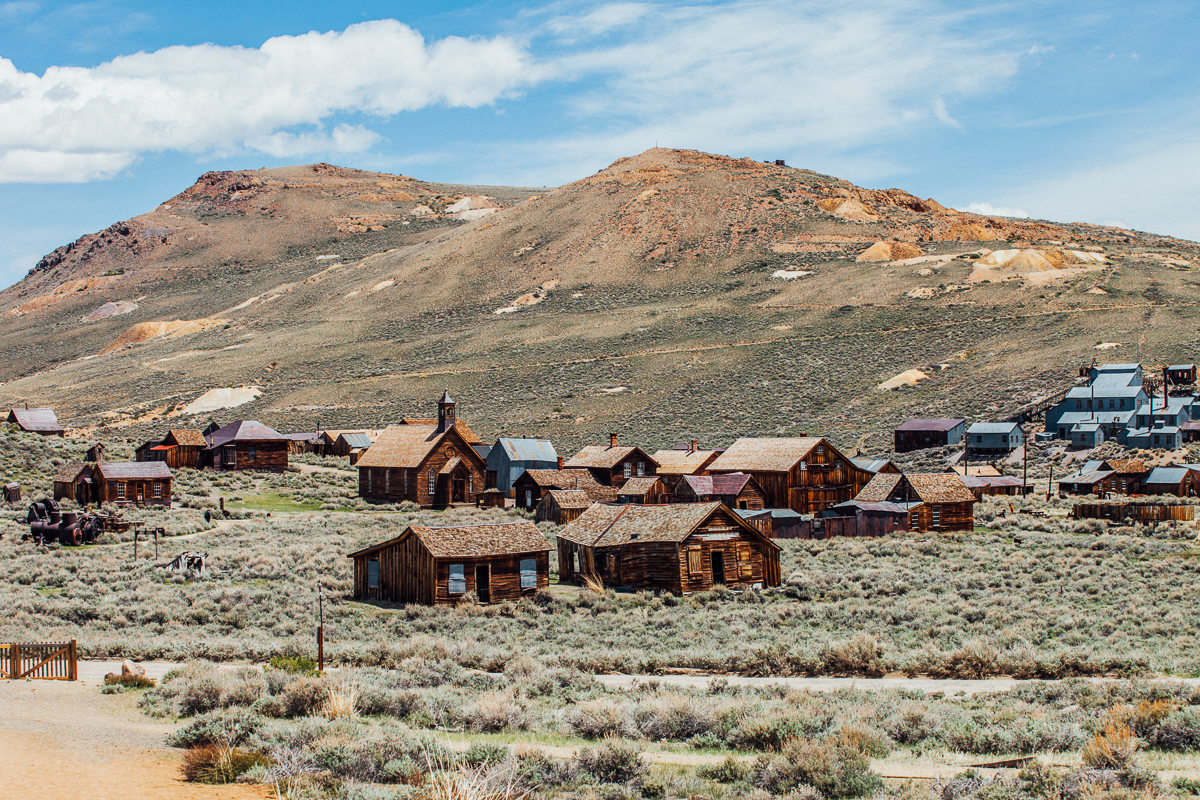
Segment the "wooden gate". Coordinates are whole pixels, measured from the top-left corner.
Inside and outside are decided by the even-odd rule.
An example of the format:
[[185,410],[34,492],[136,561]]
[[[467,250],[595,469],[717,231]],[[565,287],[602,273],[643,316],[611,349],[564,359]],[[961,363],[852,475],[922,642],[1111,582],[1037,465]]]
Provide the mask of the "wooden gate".
[[78,677],[77,641],[73,639],[66,643],[14,643],[0,646],[0,677],[12,680],[23,679],[39,679],[76,681]]

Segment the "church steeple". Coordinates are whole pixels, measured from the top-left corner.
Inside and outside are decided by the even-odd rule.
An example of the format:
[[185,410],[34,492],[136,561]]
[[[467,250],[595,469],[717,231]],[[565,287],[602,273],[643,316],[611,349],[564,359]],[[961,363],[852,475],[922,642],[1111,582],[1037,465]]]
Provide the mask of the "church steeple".
[[438,402],[438,423],[437,432],[442,433],[455,426],[455,408],[456,404],[449,394],[447,388],[442,397]]

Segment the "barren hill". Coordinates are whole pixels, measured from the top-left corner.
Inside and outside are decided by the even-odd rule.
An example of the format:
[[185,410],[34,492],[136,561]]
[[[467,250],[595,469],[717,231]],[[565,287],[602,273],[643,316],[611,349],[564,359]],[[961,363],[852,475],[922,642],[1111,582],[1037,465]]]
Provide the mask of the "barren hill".
[[[153,211],[55,250],[21,282],[0,294],[0,402],[52,404],[70,426],[127,425],[173,414],[208,389],[246,384],[261,387],[262,396],[217,418],[253,417],[288,430],[381,424],[428,409],[442,386],[449,386],[476,432],[553,436],[565,449],[613,430],[655,447],[693,438],[722,445],[738,434],[822,433],[848,445],[908,414],[992,416],[1066,384],[1092,357],[1132,361],[1140,348],[1145,361],[1195,359],[1199,248],[1193,243],[1112,228],[984,217],[955,211],[896,189],[877,192],[805,170],[695,152],[656,149],[617,162],[596,174],[554,190],[444,185],[323,165],[209,175]],[[877,387],[895,377],[914,385],[887,392]],[[887,450],[887,440],[867,439],[865,450]]]

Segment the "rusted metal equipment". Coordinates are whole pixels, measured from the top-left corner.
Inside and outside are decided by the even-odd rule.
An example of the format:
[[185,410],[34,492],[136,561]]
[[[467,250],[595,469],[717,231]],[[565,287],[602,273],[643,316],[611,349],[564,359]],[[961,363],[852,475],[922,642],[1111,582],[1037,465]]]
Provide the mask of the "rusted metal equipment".
[[128,530],[130,523],[116,516],[102,512],[93,514],[61,511],[59,504],[51,498],[44,498],[30,505],[26,520],[30,525],[30,533],[25,535],[24,540],[32,540],[41,545],[56,543],[66,546],[76,546],[93,542],[102,532]]
[[77,643],[74,638],[65,643],[22,643],[0,644],[0,677],[11,680],[28,679],[59,680],[78,681],[78,660]]

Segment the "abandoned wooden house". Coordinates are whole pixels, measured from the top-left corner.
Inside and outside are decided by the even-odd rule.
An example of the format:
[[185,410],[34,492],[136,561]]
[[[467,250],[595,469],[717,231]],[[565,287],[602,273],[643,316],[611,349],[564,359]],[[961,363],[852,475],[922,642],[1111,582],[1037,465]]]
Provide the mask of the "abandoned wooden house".
[[961,443],[965,435],[966,423],[965,419],[910,419],[894,429],[894,452],[908,452],[923,449],[949,446]]
[[139,461],[162,461],[173,469],[186,468],[199,469],[201,461],[201,452],[209,445],[203,433],[197,430],[170,430],[160,443],[150,448],[143,458],[138,458]]
[[615,501],[617,496],[614,488],[601,484],[589,469],[528,469],[514,482],[513,489],[517,508],[532,512],[539,506],[548,490],[576,490],[584,492],[591,502],[606,502]]
[[559,580],[573,582],[596,579],[609,586],[657,589],[686,594],[709,590],[718,585],[737,587],[767,587],[780,585],[780,547],[721,503],[711,503],[640,506],[635,504],[594,504],[558,534]]
[[915,531],[970,531],[974,529],[973,508],[976,498],[964,484],[960,476],[950,473],[934,474],[877,474],[854,499],[861,502],[876,503],[918,504],[909,507],[909,529]]
[[274,429],[255,421],[238,421],[225,426],[209,435],[207,447],[200,451],[200,463],[202,468],[209,467],[219,471],[248,470],[282,472],[287,469],[289,449],[287,440]]
[[90,446],[86,452],[85,458],[84,460],[88,462],[98,462],[104,460],[104,456],[106,449],[105,445],[102,443],[97,443]]
[[7,482],[3,488],[3,501],[9,503],[21,503],[21,485],[17,482]]
[[641,449],[635,446],[619,446],[617,433],[611,433],[609,446],[593,445],[586,446],[562,466],[567,469],[589,469],[600,484],[619,488],[627,480],[633,477],[643,477],[657,474],[658,463]]
[[681,478],[686,475],[709,475],[708,466],[717,458],[721,451],[712,449],[706,450],[700,449],[698,440],[692,440],[685,446],[678,446],[669,450],[659,450],[651,456],[658,464],[657,474],[663,481],[669,491],[673,493],[677,490]]
[[507,496],[518,478],[527,470],[550,470],[561,468],[562,461],[549,440],[533,439],[506,438],[498,438],[485,457],[487,468],[486,475],[487,487],[497,489]]
[[682,475],[671,501],[678,503],[690,503],[718,501],[735,510],[760,509],[765,508],[765,498],[761,489],[750,475],[743,473],[726,473],[715,475]]
[[986,476],[960,475],[959,478],[975,497],[977,501],[981,501],[984,496],[1023,496],[1032,493],[1034,486],[1032,482],[1026,483],[1020,476]]
[[73,501],[80,505],[86,505],[95,502],[98,494],[96,487],[93,468],[91,464],[79,462],[71,462],[60,467],[53,480],[53,499],[57,501],[66,500]]
[[877,537],[908,530],[910,526],[910,513],[917,504],[885,502],[870,502],[859,500],[853,500],[830,507],[820,513],[820,533],[814,532],[813,538],[853,537]]
[[731,509],[741,518],[769,538],[778,539],[811,538],[805,533],[809,524],[809,518],[790,509]]
[[645,505],[660,504],[670,502],[671,497],[663,482],[655,476],[629,478],[617,491],[617,501],[623,503],[635,503]]
[[354,598],[431,605],[455,605],[471,594],[480,604],[518,600],[549,586],[549,553],[553,548],[532,522],[523,521],[514,523],[442,527],[410,526],[398,537],[351,554],[354,565]]
[[393,503],[410,501],[423,508],[445,508],[455,504],[473,504],[486,487],[486,463],[471,446],[480,441],[467,426],[456,418],[455,403],[446,392],[438,403],[438,419],[405,421],[382,431],[374,443],[358,459],[359,495],[369,500]]
[[873,459],[863,458],[852,458],[851,461],[860,469],[873,475],[881,472],[897,474],[902,471],[890,460],[877,458]]
[[324,441],[317,431],[307,431],[281,434],[287,442],[289,455],[315,454],[321,451]]
[[580,490],[569,490],[549,489],[545,493],[535,510],[535,520],[539,522],[548,521],[558,525],[566,525],[578,518],[593,502],[586,493]]
[[7,419],[8,423],[15,424],[23,431],[48,436],[65,437],[65,431],[59,423],[55,411],[50,408],[29,408],[27,404],[24,408],[12,408]]
[[381,433],[377,430],[356,430],[352,431],[340,431],[326,454],[338,457],[357,459],[356,452],[360,455],[372,446]]
[[100,503],[112,503],[118,505],[159,505],[170,508],[172,504],[172,474],[167,464],[160,462],[100,462],[94,466],[94,480],[97,494],[93,500]]
[[740,438],[708,466],[712,475],[737,472],[751,474],[764,496],[764,504],[770,508],[789,508],[802,514],[818,513],[829,506],[852,499],[872,478],[872,473],[860,468],[823,438],[803,437],[799,438]]
[[151,450],[162,443],[160,439],[156,439],[145,442],[137,447],[134,452],[135,456],[135,461],[142,462],[156,460],[151,454]]
[[1197,495],[1197,486],[1200,482],[1200,473],[1186,465],[1165,467],[1158,467],[1150,471],[1146,477],[1141,487],[1143,493],[1147,495],[1172,495],[1180,497],[1191,497]]
[[1059,493],[1063,495],[1093,495],[1103,497],[1110,494],[1129,495],[1144,493],[1144,484],[1151,470],[1144,462],[1138,459],[1089,460],[1077,471],[1063,477],[1057,481]]

